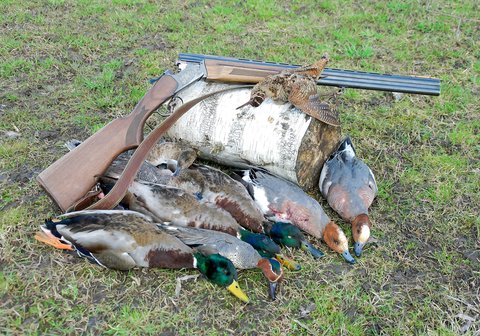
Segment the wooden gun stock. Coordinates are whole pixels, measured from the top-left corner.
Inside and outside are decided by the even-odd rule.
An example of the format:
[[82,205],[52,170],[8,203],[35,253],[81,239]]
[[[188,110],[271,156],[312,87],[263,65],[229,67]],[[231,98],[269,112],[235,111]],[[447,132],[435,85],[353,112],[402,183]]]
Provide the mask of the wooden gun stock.
[[242,63],[232,61],[214,60],[206,59],[205,64],[207,71],[207,80],[219,81],[227,83],[257,83],[266,77],[280,72],[285,69],[281,67]]
[[170,76],[166,75],[161,77],[140,101],[129,115],[112,121],[86,140],[79,146],[55,162],[37,176],[37,180],[63,211],[67,211],[72,205],[88,193],[95,184],[97,176],[101,175],[121,152],[138,146],[143,141],[143,127],[149,116],[162,104],[174,94],[177,87],[177,81]]

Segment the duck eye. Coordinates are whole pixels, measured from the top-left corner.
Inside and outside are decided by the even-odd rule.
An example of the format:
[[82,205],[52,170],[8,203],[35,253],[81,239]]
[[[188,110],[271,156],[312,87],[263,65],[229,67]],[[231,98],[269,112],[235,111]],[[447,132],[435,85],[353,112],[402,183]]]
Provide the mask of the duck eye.
[[339,241],[335,239],[333,240],[334,244],[339,245]]
[[288,235],[287,238],[292,239],[292,236],[290,235]]

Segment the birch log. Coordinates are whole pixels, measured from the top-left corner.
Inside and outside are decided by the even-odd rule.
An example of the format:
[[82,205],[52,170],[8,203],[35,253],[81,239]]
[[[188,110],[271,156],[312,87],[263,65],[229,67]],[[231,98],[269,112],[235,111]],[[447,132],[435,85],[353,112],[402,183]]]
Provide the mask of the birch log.
[[[236,108],[250,99],[250,88],[230,91],[216,95],[200,103],[181,118],[168,132],[168,136],[175,141],[181,141],[192,147],[197,149],[201,158],[229,166],[242,168],[251,165],[262,167],[297,184],[306,190],[313,190],[317,188],[321,169],[324,162],[337,146],[341,135],[340,128],[331,126],[312,118],[295,108],[290,103],[278,104],[269,99],[256,108],[247,106],[237,110]],[[223,84],[200,81],[183,90],[169,103],[173,109],[192,99],[223,88],[229,84]]]

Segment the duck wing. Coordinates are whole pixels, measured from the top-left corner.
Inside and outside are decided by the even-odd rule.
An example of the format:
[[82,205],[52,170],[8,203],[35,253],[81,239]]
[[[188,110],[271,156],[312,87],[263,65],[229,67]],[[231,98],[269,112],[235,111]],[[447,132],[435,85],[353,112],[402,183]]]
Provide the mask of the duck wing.
[[264,219],[263,214],[242,183],[219,170],[205,165],[197,165],[191,169],[199,173],[204,177],[205,185],[205,195],[208,200],[226,211],[243,227],[255,232],[259,233],[263,232],[263,223]]
[[360,214],[366,214],[378,191],[376,181],[372,171],[363,161],[358,158],[350,138],[348,137],[342,141],[339,147],[330,157],[325,163],[322,169],[319,182],[319,187],[322,194],[327,200],[330,206],[343,218],[347,220],[351,220]]

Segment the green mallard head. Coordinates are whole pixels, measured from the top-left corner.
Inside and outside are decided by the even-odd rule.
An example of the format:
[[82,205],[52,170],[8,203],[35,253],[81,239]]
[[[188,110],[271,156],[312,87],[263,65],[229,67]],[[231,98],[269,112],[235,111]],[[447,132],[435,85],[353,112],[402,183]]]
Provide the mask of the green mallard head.
[[249,302],[247,295],[242,291],[237,281],[237,272],[234,266],[230,260],[218,254],[205,255],[199,252],[195,252],[194,255],[196,263],[196,268],[210,281],[218,285],[226,288],[234,295],[241,300],[247,303]]
[[285,246],[296,248],[300,248],[311,253],[314,258],[319,258],[324,256],[324,253],[317,249],[309,242],[307,240],[304,235],[299,228],[290,223],[282,222],[275,222],[274,224],[270,225],[267,231],[269,235],[276,243],[280,245]]
[[240,229],[240,239],[245,242],[246,242],[256,249],[261,256],[265,258],[276,258],[278,261],[291,270],[300,270],[301,266],[292,260],[282,255],[279,245],[274,242],[271,238],[263,234],[257,233],[253,233],[244,229]]
[[263,257],[269,258],[273,257],[281,252],[280,248],[272,239],[267,236],[263,234],[257,233],[253,233],[244,229],[240,229],[240,239],[245,242],[253,246],[259,253]]
[[301,242],[305,240],[305,237],[299,228],[289,223],[280,222],[276,222],[272,224],[268,233],[271,238],[277,243],[281,245],[296,248],[301,248]]

